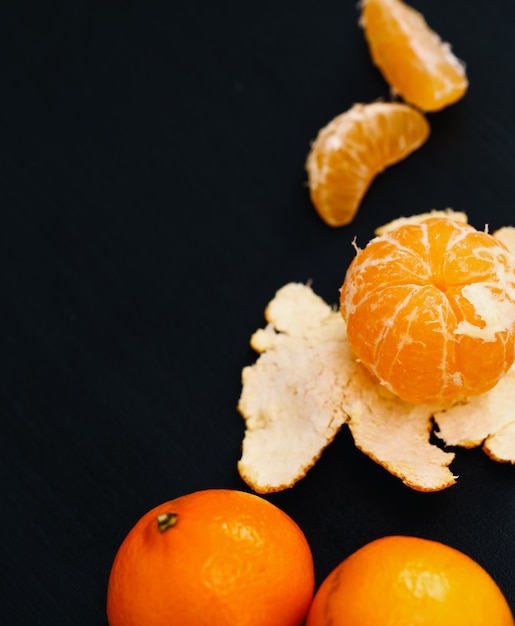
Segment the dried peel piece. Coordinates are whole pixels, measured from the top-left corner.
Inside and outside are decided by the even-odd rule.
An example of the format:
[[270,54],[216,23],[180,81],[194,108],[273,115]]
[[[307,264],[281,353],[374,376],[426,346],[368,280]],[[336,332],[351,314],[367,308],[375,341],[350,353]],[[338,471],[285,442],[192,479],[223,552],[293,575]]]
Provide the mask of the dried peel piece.
[[425,491],[439,490],[454,484],[455,478],[448,468],[454,457],[454,453],[444,452],[430,442],[432,407],[414,407],[402,401],[374,383],[361,365],[357,363],[346,340],[345,325],[338,311],[332,309],[306,285],[290,283],[279,290],[266,309],[267,326],[254,334],[250,343],[260,354],[255,364],[244,368],[242,375],[243,388],[238,407],[247,424],[238,468],[241,476],[255,491],[263,493],[281,490],[294,485],[313,466],[344,423],[348,423],[357,447],[412,488]]
[[515,462],[515,421],[512,421],[504,426],[498,431],[488,437],[483,444],[483,449],[490,458],[495,461],[514,464]]
[[346,399],[345,410],[351,418],[348,422],[356,446],[363,452],[394,475],[401,479],[403,483],[415,490],[427,492],[441,490],[455,484],[456,478],[448,468],[454,458],[454,453],[444,451],[429,441],[433,426],[431,418],[434,408],[428,405],[414,405],[401,400],[376,383],[358,363],[359,372],[349,389]]
[[264,312],[269,325],[253,334],[251,345],[260,355],[255,364],[244,368],[242,374],[243,386],[238,408],[247,423],[241,459],[237,467],[243,479],[258,492],[277,491],[291,486],[305,475],[337,433],[347,417],[341,409],[341,391],[354,368],[352,361],[345,355],[345,330],[340,316],[306,286],[292,283],[281,288]]
[[[515,422],[514,408],[515,404],[515,371],[513,366],[493,389],[486,393],[468,399],[466,403],[458,404],[446,410],[436,411],[434,416],[439,429],[435,434],[449,446],[458,446],[466,448],[478,447],[484,443],[488,445],[489,440],[497,433],[498,438],[504,428]],[[515,459],[515,446],[511,451],[511,457]],[[498,446],[502,445],[498,440]]]

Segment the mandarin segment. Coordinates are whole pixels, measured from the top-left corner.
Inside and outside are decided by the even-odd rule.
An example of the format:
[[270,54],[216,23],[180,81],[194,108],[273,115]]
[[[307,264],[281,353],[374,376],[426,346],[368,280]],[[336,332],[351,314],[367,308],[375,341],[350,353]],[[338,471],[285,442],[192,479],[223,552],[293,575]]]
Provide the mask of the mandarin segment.
[[405,100],[425,111],[437,111],[461,99],[467,91],[468,82],[464,65],[452,52],[449,44],[443,42],[440,38],[428,25],[422,14],[400,0],[361,0],[361,22],[373,62],[379,69],[393,90]]
[[418,148],[427,140],[430,130],[426,118],[412,107],[399,103],[376,102],[368,104],[357,104],[321,129],[312,145],[306,161],[306,169],[311,200],[320,217],[329,225],[334,227],[343,226],[353,220],[363,198],[375,177],[387,167],[402,160]]
[[[453,389],[459,374],[456,370],[447,368],[447,361],[453,361],[455,345],[448,329],[453,324],[453,314],[440,290],[430,285],[424,286],[402,285],[387,290],[391,296],[388,308],[373,313],[374,318],[386,325],[386,331],[377,338],[373,360],[377,364],[373,374],[382,381],[395,381],[387,386],[398,396],[409,401],[414,397],[423,398],[425,403],[434,402],[446,393],[449,388]],[[359,324],[361,315],[352,316],[355,324]],[[349,326],[349,336],[355,337]],[[426,334],[430,334],[430,340],[426,339]]]
[[[363,250],[359,250],[347,272],[341,292],[341,312],[347,324],[348,339],[358,358],[381,383],[405,400],[415,403],[453,403],[466,397],[483,393],[494,386],[513,364],[515,337],[515,259],[504,245],[486,232],[479,232],[469,225],[448,218],[434,217],[417,224],[407,224],[374,239]],[[478,361],[482,364],[480,376],[477,367]]]

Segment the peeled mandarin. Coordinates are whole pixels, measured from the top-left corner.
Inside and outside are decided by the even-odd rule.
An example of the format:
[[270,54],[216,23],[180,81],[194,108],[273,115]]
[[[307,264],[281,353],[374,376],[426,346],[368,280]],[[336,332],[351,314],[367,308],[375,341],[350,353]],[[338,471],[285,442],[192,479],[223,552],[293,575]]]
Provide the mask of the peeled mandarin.
[[434,217],[417,224],[407,224],[374,239],[362,250],[358,251],[348,270],[341,290],[340,309],[347,326],[348,340],[358,360],[387,388],[402,399],[416,404],[435,403],[453,403],[469,396],[481,394],[494,387],[513,364],[515,339],[515,259],[504,245],[488,233],[478,231],[471,226],[446,217]]

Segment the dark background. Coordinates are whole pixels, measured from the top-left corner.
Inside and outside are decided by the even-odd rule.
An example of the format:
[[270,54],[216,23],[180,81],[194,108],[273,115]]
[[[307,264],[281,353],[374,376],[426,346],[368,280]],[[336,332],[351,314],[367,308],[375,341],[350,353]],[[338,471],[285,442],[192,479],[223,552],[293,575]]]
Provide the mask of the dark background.
[[[290,281],[313,281],[314,291],[333,304],[353,253],[351,239],[369,240],[375,227],[398,216],[448,207],[467,212],[475,227],[515,224],[515,97],[513,86],[515,11],[513,0],[412,1],[466,64],[471,88],[461,103],[429,116],[433,134],[423,148],[375,180],[353,224],[332,230],[317,217],[308,198],[304,163],[311,141],[322,126],[354,103],[389,97],[389,89],[371,62],[361,29],[355,0],[245,3],[237,0],[162,3],[88,2],[17,3],[1,10],[0,261],[0,492],[2,501],[0,555],[4,573],[0,599],[3,624],[105,625],[105,586],[115,551],[134,522],[152,506],[190,491],[212,487],[247,488],[236,472],[245,425],[237,411],[241,369],[256,358],[249,346],[250,335],[264,323],[263,310],[278,288]],[[491,462],[481,450],[459,451],[452,470],[460,476],[457,486],[433,495],[411,491],[356,449],[345,427],[308,476],[288,491],[268,496],[300,523],[313,549],[318,583],[343,557],[375,537],[398,532],[444,541],[470,554],[492,573],[515,610],[515,468]]]

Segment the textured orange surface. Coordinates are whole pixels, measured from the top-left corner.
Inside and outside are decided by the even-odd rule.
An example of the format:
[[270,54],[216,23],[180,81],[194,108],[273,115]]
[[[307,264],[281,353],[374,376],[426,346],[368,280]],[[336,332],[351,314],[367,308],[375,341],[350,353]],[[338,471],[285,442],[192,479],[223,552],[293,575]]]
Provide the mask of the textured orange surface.
[[310,611],[306,626],[424,626],[513,626],[514,622],[510,609],[502,592],[490,575],[475,561],[461,552],[441,543],[415,537],[389,536],[370,542],[345,559],[324,581],[318,590]]
[[[314,572],[311,551],[300,528],[287,514],[261,497],[235,490],[213,489],[188,494],[154,508],[140,519],[126,537],[115,558],[108,585],[107,612],[110,626],[167,626],[171,624],[223,626],[301,626],[305,617],[314,592]],[[159,518],[173,513],[173,525],[163,531],[159,529]]]

